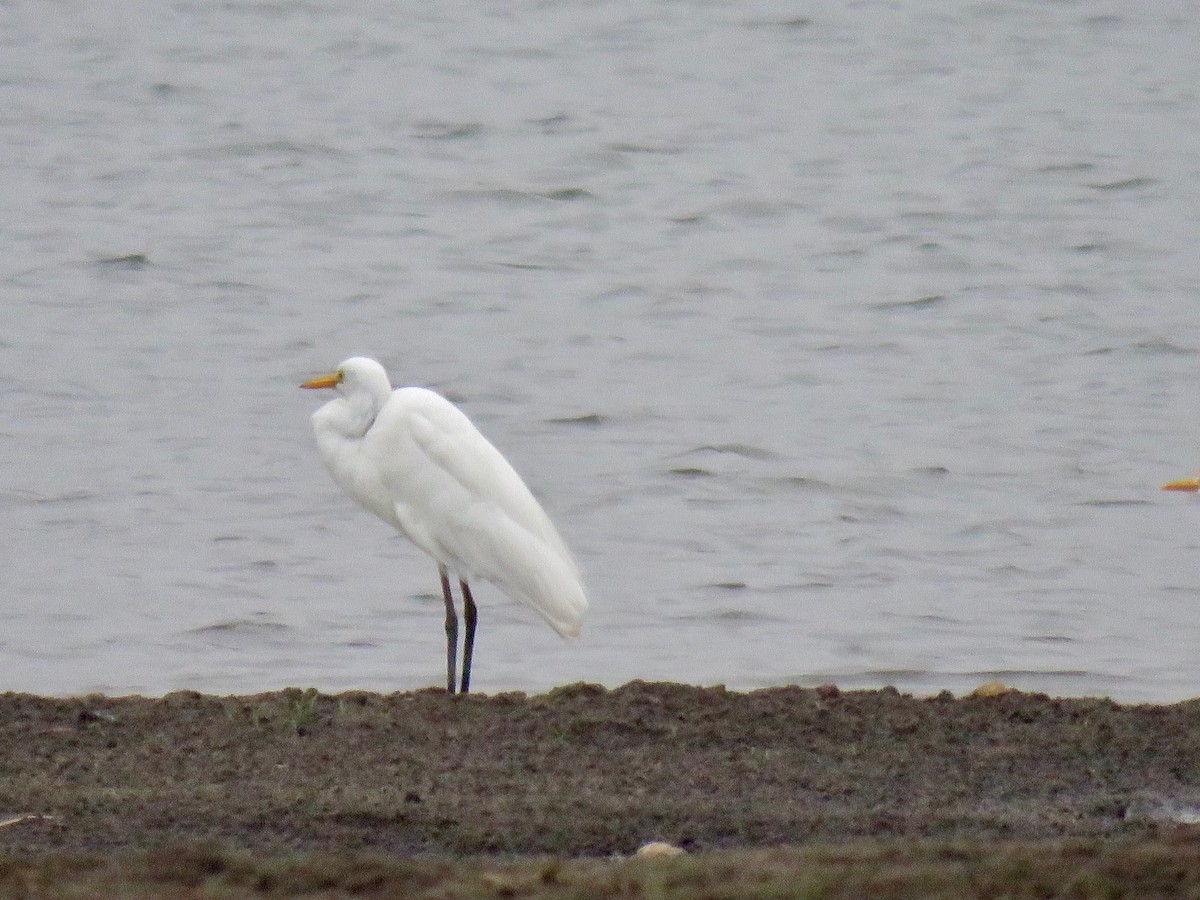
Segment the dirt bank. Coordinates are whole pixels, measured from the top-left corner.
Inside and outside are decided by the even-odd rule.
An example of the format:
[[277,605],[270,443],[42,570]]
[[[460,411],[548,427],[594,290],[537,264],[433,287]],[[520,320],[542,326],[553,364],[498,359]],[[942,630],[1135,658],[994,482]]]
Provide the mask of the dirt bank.
[[443,860],[502,854],[605,858],[659,839],[695,851],[846,844],[847,839],[966,841],[985,847],[998,840],[1025,842],[1060,838],[1156,841],[1200,818],[1200,700],[1168,706],[1122,706],[1104,699],[1061,699],[1017,693],[965,698],[914,698],[894,692],[783,688],[735,694],[722,689],[634,682],[615,690],[576,684],[542,695],[450,696],[439,690],[387,695],[353,693],[331,696],[296,690],[236,698],[177,693],[160,699],[92,697],[59,699],[0,694],[0,823],[0,854],[23,864],[68,854],[161,853],[162,847],[211,847],[263,856],[298,852],[432,855]]

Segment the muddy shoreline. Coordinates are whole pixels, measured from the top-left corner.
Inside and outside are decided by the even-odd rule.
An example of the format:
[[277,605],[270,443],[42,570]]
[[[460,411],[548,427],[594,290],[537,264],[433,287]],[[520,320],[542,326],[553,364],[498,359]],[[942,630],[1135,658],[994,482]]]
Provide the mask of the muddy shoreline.
[[19,694],[0,695],[0,820],[21,819],[0,829],[0,853],[145,850],[176,843],[213,842],[256,852],[367,850],[399,854],[547,854],[590,858],[629,853],[648,840],[666,841],[695,852],[869,838],[1035,839],[1142,835],[1200,818],[1200,700],[1158,707],[1010,692],[995,696],[914,698],[891,690],[847,692],[789,687],[743,693],[673,684],[633,682],[614,690],[579,683],[541,695],[450,696],[439,690],[329,695],[295,689],[262,695],[219,697],[183,692],[156,699],[96,696],[58,699]]

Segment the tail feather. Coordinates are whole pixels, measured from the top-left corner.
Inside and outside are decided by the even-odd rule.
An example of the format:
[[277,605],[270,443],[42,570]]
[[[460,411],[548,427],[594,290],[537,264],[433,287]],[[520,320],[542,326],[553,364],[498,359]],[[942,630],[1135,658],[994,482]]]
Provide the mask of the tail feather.
[[[477,552],[469,573],[495,584],[504,594],[536,611],[563,638],[577,637],[581,629],[581,620],[589,605],[584,587],[577,568],[561,539],[551,542],[509,520],[504,527],[497,527],[495,519],[489,519],[488,528],[477,531],[472,545]],[[480,555],[479,549],[485,545],[489,552]]]

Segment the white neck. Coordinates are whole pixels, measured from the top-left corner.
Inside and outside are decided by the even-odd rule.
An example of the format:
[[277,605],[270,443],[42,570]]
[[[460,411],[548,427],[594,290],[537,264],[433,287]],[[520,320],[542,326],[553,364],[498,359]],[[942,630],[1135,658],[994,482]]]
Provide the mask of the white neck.
[[319,441],[327,437],[335,437],[342,441],[354,441],[361,440],[372,425],[387,396],[379,398],[368,392],[356,392],[353,396],[336,398],[320,407],[313,416],[314,430]]

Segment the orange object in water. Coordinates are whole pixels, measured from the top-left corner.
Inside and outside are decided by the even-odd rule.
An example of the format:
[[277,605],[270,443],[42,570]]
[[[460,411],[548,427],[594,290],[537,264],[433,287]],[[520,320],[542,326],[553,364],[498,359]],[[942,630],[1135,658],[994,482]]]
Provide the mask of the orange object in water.
[[1170,491],[1195,492],[1200,491],[1200,478],[1189,478],[1169,482],[1162,485],[1160,489]]

